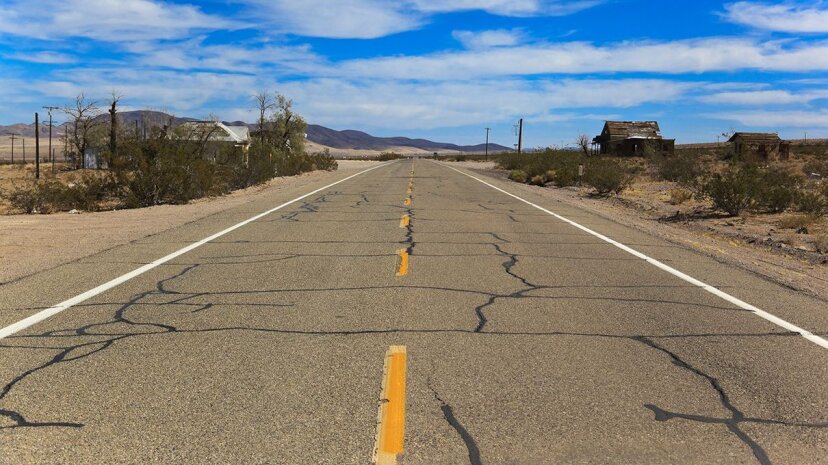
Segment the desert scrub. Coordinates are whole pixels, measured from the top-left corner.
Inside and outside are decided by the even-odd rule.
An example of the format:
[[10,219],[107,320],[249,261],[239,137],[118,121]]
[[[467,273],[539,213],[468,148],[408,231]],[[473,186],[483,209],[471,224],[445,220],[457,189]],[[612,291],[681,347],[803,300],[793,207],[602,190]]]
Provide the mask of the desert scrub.
[[828,200],[817,192],[805,191],[798,194],[797,207],[798,211],[815,216],[819,216],[825,214],[828,209]]
[[[518,154],[502,154],[497,159],[497,163],[500,168],[510,171],[519,170],[525,172],[528,180],[536,176],[546,176],[548,181],[552,181],[559,186],[573,185],[576,181],[578,165],[583,162],[584,158],[582,154],[575,152],[548,149],[542,152],[517,155]],[[547,174],[551,172],[555,173],[551,177]]]
[[585,168],[583,181],[588,185],[594,188],[598,194],[604,196],[613,193],[618,194],[631,183],[631,177],[620,163],[609,159],[590,159]]
[[689,154],[681,155],[664,156],[659,154],[650,158],[654,166],[659,177],[664,180],[676,182],[686,185],[692,184],[697,178],[703,174],[703,169],[698,157]]
[[529,185],[530,184],[537,186],[544,186],[547,181],[546,177],[542,175],[535,175],[537,176],[533,176],[529,181]]
[[816,222],[819,218],[812,215],[804,214],[794,214],[781,219],[777,222],[777,226],[781,229],[788,229],[797,230],[808,227]]
[[817,252],[825,254],[828,254],[828,235],[823,234],[816,236],[814,242],[814,246]]
[[528,175],[525,171],[519,170],[512,170],[509,174],[509,179],[513,181],[521,183],[525,183],[527,181]]
[[750,166],[732,165],[720,173],[712,174],[701,183],[700,193],[710,199],[716,209],[723,211],[735,217],[755,204],[760,183],[761,175],[757,169]]
[[396,153],[392,152],[382,152],[376,159],[376,160],[381,161],[390,161],[400,159],[402,158],[402,156]]
[[760,174],[756,191],[756,202],[758,207],[766,212],[777,213],[782,212],[794,205],[799,195],[800,182],[798,178],[779,168],[780,169],[769,170]]
[[690,191],[683,189],[671,189],[669,192],[669,203],[672,205],[680,205],[692,199],[693,195]]

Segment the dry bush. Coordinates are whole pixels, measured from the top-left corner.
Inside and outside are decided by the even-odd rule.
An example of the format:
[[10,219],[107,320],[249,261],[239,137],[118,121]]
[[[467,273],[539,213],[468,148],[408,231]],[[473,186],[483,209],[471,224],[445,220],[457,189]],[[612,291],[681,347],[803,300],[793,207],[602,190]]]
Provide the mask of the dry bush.
[[599,195],[608,195],[612,193],[619,193],[631,183],[631,177],[621,165],[614,160],[603,158],[590,160],[585,169],[583,181],[594,188]]
[[822,234],[815,237],[814,241],[814,245],[817,252],[825,254],[828,254],[828,235]]
[[692,199],[693,195],[690,191],[683,189],[671,189],[669,192],[670,199],[669,202],[672,205],[680,205]]
[[524,171],[520,170],[512,170],[508,176],[510,180],[521,183],[525,183],[526,182],[528,178],[528,174]]
[[535,175],[537,176],[533,176],[529,181],[529,185],[530,184],[537,186],[544,186],[547,181],[546,177],[542,175]]
[[814,223],[817,219],[817,218],[811,215],[803,214],[797,214],[785,217],[781,219],[777,222],[777,226],[781,229],[788,229],[797,230],[804,227],[807,227]]

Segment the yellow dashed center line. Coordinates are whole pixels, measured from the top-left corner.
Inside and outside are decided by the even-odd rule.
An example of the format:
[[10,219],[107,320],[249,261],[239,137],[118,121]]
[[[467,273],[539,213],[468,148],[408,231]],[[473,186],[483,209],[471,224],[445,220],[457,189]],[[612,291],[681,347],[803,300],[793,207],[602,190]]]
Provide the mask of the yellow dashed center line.
[[404,202],[405,207],[406,206],[410,206],[411,204],[411,198],[409,197],[407,197]]
[[404,249],[400,249],[398,252],[399,259],[398,262],[398,267],[396,275],[398,277],[408,275],[409,260],[409,256],[408,252]]
[[396,465],[398,455],[404,451],[405,411],[406,372],[407,355],[405,346],[391,346],[385,356],[383,382],[382,391],[378,413],[378,424],[376,442],[374,452],[373,463],[380,465]]
[[410,218],[408,214],[406,214],[402,216],[400,223],[400,228],[405,228],[409,226],[410,222]]

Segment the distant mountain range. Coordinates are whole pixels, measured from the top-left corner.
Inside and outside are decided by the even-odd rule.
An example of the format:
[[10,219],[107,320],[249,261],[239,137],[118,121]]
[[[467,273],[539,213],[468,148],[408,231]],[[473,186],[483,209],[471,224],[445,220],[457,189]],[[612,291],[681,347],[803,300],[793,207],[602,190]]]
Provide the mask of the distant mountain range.
[[[485,150],[485,144],[471,145],[459,145],[450,143],[436,142],[424,139],[413,139],[405,137],[376,137],[364,132],[353,130],[335,130],[320,125],[310,124],[307,129],[307,139],[316,144],[333,149],[350,150],[381,151],[403,147],[430,152],[450,151],[465,152],[481,152]],[[171,119],[174,125],[189,121],[193,121],[197,119],[182,117],[174,117],[163,112],[144,110],[121,112],[119,116],[123,125],[129,127],[136,124],[141,124],[142,120],[154,125],[161,125],[168,124]],[[0,126],[0,136],[9,135],[13,133],[29,137],[34,137],[34,124],[15,124],[7,126]],[[489,150],[493,152],[508,151],[512,149],[501,145],[490,143]],[[41,121],[41,135],[48,136],[48,116],[46,121]],[[256,128],[255,124],[238,121],[224,123],[230,125],[246,125],[252,129]],[[62,128],[57,126],[53,130],[53,137],[62,133]],[[99,118],[109,118],[105,113]]]

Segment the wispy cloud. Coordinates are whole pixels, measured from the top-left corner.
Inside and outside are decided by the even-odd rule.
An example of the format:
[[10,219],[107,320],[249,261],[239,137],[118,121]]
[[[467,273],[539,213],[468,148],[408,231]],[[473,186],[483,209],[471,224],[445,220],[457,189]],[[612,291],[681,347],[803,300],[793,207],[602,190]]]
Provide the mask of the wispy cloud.
[[67,64],[76,63],[77,59],[73,56],[67,54],[47,51],[31,52],[32,53],[23,52],[3,55],[4,58],[12,60],[43,64]]
[[828,128],[828,110],[801,111],[793,110],[783,111],[785,110],[773,111],[767,110],[765,111],[740,111],[712,114],[708,116],[710,117],[723,120],[734,121],[747,126],[762,128]]
[[360,59],[342,63],[335,72],[344,71],[352,75],[378,75],[391,78],[436,79],[450,79],[458,74],[473,77],[556,74],[572,74],[634,72],[645,72],[665,74],[701,73],[719,71],[755,70],[800,72],[828,70],[828,42],[765,42],[744,38],[729,38],[725,37],[659,42],[625,42],[600,46],[584,42],[563,42],[455,52],[447,52],[416,56],[401,56]]
[[239,23],[224,18],[207,15],[194,6],[177,4],[154,0],[12,0],[2,7],[0,18],[0,33],[12,34],[29,38],[50,39],[80,37],[111,42],[157,39],[172,39],[184,37],[197,30],[214,30],[238,27]]
[[428,23],[434,14],[479,10],[495,15],[520,17],[543,16],[564,16],[598,5],[605,0],[560,1],[556,0],[447,0],[443,1],[421,0],[339,0],[334,5],[328,0],[243,0],[250,8],[248,16],[251,22],[265,22],[277,31],[310,37],[372,39],[417,29]]
[[722,92],[704,96],[700,100],[705,103],[749,106],[766,105],[777,105],[804,104],[823,99],[828,99],[828,89],[812,89],[807,91],[795,92],[784,90],[770,90],[735,92]]
[[452,35],[457,40],[461,42],[466,48],[473,49],[483,49],[501,46],[514,46],[520,43],[523,39],[524,33],[519,30],[502,30],[472,31],[453,31]]
[[782,3],[775,3],[743,1],[725,5],[725,18],[732,22],[754,28],[772,31],[795,33],[828,33],[828,4],[822,1],[799,3],[788,2]]

